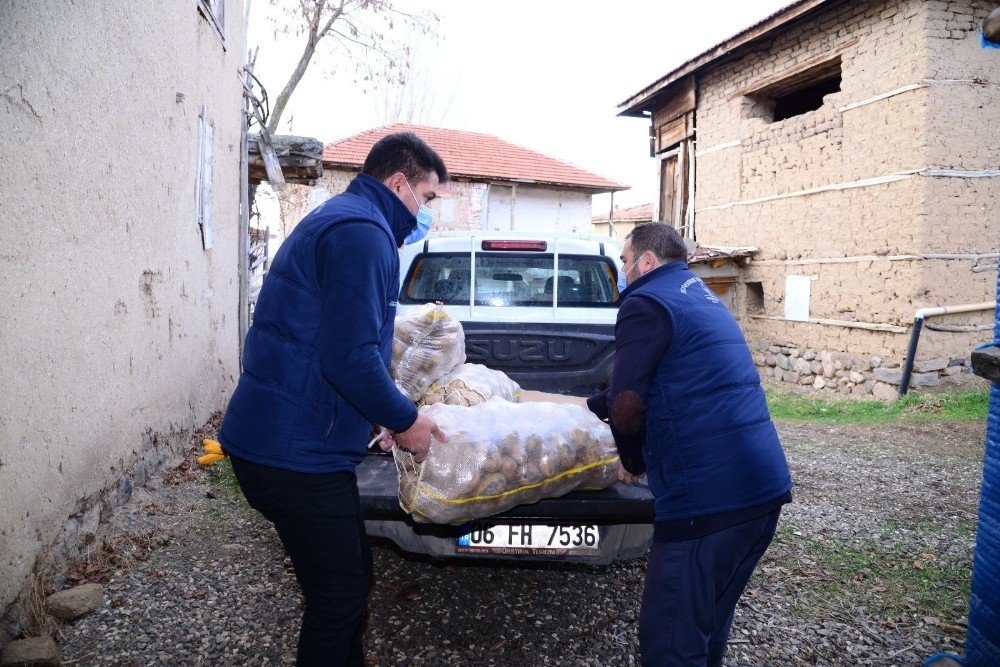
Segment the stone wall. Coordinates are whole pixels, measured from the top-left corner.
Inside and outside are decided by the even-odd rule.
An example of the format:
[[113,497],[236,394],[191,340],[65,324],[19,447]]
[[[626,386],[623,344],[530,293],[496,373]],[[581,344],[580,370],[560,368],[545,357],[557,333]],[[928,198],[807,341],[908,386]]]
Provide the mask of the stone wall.
[[[871,358],[900,361],[905,357],[913,315],[921,307],[990,301],[993,288],[1000,227],[993,204],[1000,193],[1000,177],[966,178],[917,171],[927,169],[995,169],[1000,162],[999,133],[987,131],[987,116],[1000,105],[998,53],[979,48],[978,28],[983,18],[998,3],[981,1],[864,0],[836,3],[746,50],[742,56],[699,72],[697,113],[696,224],[700,244],[758,247],[760,251],[743,275],[746,283],[760,283],[765,304],[742,319],[747,337],[759,349],[785,348],[822,355],[846,354],[852,361],[847,378],[778,368],[777,354],[769,366],[759,354],[763,373],[826,385],[827,381],[856,393],[867,393],[877,387],[873,369],[859,370]],[[740,94],[783,70],[837,51],[841,53],[841,91],[827,95],[821,108],[772,123],[756,98]],[[983,336],[977,331],[958,333],[924,330],[917,358],[933,366],[947,364],[935,374],[945,377]],[[784,320],[788,275],[812,276],[808,317],[834,324]],[[993,319],[986,311],[932,321],[975,328]],[[862,382],[851,382],[850,371],[868,373]]]
[[[788,345],[771,345],[754,353],[755,363],[760,367],[762,377],[821,390],[862,397],[873,395],[877,398],[891,400],[897,396],[903,375],[903,360],[864,355],[856,355],[830,350],[817,350]],[[965,358],[916,360],[911,374],[909,386],[916,389],[924,387],[957,386],[977,383]]]

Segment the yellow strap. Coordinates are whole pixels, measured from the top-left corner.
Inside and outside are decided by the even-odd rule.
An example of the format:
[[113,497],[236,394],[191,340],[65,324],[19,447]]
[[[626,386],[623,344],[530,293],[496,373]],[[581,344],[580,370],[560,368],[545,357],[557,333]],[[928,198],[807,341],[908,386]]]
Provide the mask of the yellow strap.
[[464,498],[452,499],[441,496],[422,485],[418,484],[416,494],[423,493],[440,502],[448,504],[465,504],[471,502],[501,498],[523,491],[538,488],[546,484],[574,474],[611,463],[619,459],[617,455],[612,457],[575,468],[570,469],[552,477],[543,480],[537,483],[520,487],[495,494],[468,497]]

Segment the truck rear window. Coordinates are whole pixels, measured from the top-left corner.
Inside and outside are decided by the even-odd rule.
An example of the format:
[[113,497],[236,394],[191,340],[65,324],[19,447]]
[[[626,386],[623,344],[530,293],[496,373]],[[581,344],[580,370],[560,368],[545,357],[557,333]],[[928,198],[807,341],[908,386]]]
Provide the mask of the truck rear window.
[[[557,272],[553,254],[496,252],[484,252],[475,254],[475,304],[486,306],[551,306],[555,298],[559,307],[616,307],[618,299],[616,270],[610,258],[560,254]],[[400,303],[422,303],[440,301],[447,305],[469,305],[472,284],[470,255],[462,253],[427,253],[415,257],[400,296]]]

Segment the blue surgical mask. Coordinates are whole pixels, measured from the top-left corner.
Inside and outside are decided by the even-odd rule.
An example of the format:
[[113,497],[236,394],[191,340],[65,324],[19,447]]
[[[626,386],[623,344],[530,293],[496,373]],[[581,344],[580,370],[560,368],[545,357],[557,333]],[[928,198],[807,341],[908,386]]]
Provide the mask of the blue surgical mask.
[[[432,226],[433,220],[433,213],[432,209],[424,204],[418,204],[418,211],[416,217],[416,227],[404,240],[404,245],[418,242],[426,236]],[[407,180],[405,182],[413,200],[419,202]]]
[[404,240],[404,244],[410,244],[415,243],[421,240],[428,234],[433,222],[433,211],[427,205],[420,205],[416,217],[417,226]]
[[618,280],[617,285],[619,293],[622,293],[627,287],[627,279],[626,275],[631,269],[635,267],[639,260],[638,257],[628,268],[624,267],[619,271],[618,276]]

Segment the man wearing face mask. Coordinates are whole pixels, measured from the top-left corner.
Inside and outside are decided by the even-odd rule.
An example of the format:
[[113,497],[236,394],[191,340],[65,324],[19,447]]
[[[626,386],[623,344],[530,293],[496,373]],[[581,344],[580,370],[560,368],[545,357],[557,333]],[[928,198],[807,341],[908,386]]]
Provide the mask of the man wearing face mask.
[[640,613],[640,648],[643,666],[721,665],[736,604],[758,562],[773,538],[781,506],[791,501],[791,481],[784,453],[767,407],[757,371],[740,328],[717,296],[687,266],[687,249],[674,227],[662,223],[640,225],[625,239],[619,283],[621,299],[616,325],[616,358],[609,389],[587,400],[591,410],[610,424],[620,455],[619,479],[630,485],[645,475],[654,498],[655,525]]
[[332,198],[303,218],[279,249],[263,286],[246,343],[241,376],[218,435],[248,503],[272,522],[291,560],[306,603],[296,656],[298,665],[363,665],[362,625],[372,571],[372,559],[360,506],[355,470],[366,454],[366,442],[374,424],[388,428],[396,445],[411,452],[419,462],[426,456],[432,435],[442,441],[448,438],[398,390],[389,373],[394,323],[399,287],[399,245],[420,240],[431,227],[429,203],[449,174],[439,155],[413,132],[388,135],[373,146],[361,171],[344,193]]

